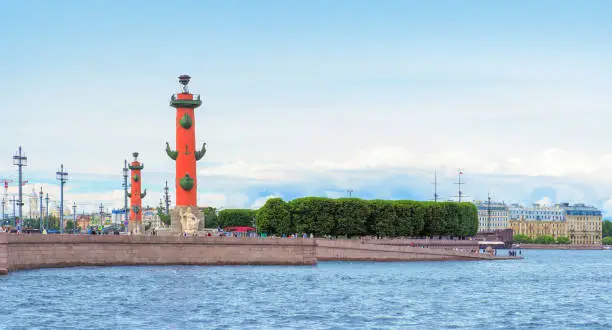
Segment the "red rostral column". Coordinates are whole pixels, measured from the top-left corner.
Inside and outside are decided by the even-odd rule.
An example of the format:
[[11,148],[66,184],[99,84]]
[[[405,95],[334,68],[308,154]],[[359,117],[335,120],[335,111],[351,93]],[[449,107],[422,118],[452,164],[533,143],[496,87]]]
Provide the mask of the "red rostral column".
[[131,206],[129,223],[128,227],[128,231],[132,233],[144,233],[144,228],[142,224],[142,200],[146,195],[146,190],[141,193],[141,184],[142,182],[141,171],[144,167],[143,163],[138,162],[137,158],[139,154],[138,152],[133,152],[134,160],[130,163],[129,168],[131,171],[131,191],[128,195],[130,199]]
[[197,208],[197,176],[196,161],[198,161],[206,154],[206,143],[203,143],[202,148],[196,151],[195,138],[195,109],[201,105],[200,95],[194,95],[189,92],[187,86],[191,77],[188,75],[182,75],[178,77],[180,83],[183,87],[181,93],[176,94],[171,96],[170,106],[176,108],[176,150],[172,150],[168,142],[166,142],[166,152],[170,158],[176,161],[176,207],[189,206]]

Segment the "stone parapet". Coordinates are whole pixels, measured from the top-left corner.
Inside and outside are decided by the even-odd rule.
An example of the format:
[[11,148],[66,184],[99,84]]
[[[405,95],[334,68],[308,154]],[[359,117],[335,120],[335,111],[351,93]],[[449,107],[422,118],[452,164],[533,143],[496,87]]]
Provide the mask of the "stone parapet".
[[8,260],[8,243],[7,245],[9,234],[4,233],[0,233],[0,275],[6,275],[8,272],[9,267]]
[[525,249],[539,249],[560,250],[602,250],[604,249],[603,245],[585,245],[563,244],[520,244],[515,246],[516,248]]
[[0,232],[0,274],[15,270],[54,267],[83,266],[144,265],[314,265],[320,260],[379,261],[481,260],[520,259],[520,257],[497,257],[476,253],[472,250],[423,248],[403,245],[372,244],[361,240],[293,239],[283,238],[252,238],[193,236],[182,236],[74,235],[6,234]]

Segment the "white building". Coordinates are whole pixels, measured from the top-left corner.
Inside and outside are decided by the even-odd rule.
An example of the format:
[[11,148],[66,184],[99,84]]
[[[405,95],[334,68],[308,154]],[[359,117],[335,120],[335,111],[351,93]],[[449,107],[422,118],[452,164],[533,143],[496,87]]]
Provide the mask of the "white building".
[[142,215],[142,223],[146,225],[150,223],[151,225],[150,229],[158,229],[162,227],[162,225],[161,220],[157,213],[157,211],[154,207],[149,209],[144,209]]
[[565,221],[565,213],[563,208],[558,205],[549,205],[532,204],[532,206],[528,207],[521,206],[517,204],[512,204],[509,209],[510,209],[510,220],[516,220],[523,219],[527,221]]
[[490,203],[485,201],[485,202],[478,201],[474,203],[477,206],[479,223],[478,232],[484,232],[496,230],[500,230],[509,228],[509,224],[508,222],[510,213],[507,205],[503,203],[492,202]]

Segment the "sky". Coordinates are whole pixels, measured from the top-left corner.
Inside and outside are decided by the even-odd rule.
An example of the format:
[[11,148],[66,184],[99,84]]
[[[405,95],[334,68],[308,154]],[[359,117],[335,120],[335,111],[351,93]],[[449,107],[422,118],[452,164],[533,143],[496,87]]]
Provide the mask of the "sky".
[[[177,75],[191,74],[190,91],[202,94],[203,104],[196,112],[196,144],[207,142],[208,152],[198,164],[199,202],[202,206],[258,208],[270,197],[289,199],[305,196],[343,197],[352,189],[352,197],[429,200],[433,198],[433,172],[437,170],[438,192],[444,201],[456,195],[457,168],[463,169],[464,192],[467,199],[484,200],[489,193],[494,200],[524,203],[584,202],[603,209],[612,216],[612,150],[608,128],[612,115],[612,43],[612,2],[606,1],[316,1],[226,1],[4,1],[0,13],[0,116],[0,176],[16,180],[17,172],[11,158],[20,145],[28,156],[26,193],[43,188],[55,202],[60,198],[55,173],[63,163],[69,176],[65,189],[65,203],[77,202],[79,210],[94,211],[101,202],[108,209],[122,207],[122,163],[138,150],[145,165],[142,183],[149,193],[143,204],[157,205],[166,179],[174,196],[174,163],[164,154],[165,141],[174,144],[174,109],[168,105],[170,95],[179,91]],[[8,194],[17,192],[13,182]]]

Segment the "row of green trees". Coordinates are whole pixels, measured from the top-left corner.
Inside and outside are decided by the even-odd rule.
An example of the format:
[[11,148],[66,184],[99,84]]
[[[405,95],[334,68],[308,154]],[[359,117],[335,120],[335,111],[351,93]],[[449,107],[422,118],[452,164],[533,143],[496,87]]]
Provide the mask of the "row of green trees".
[[609,220],[605,220],[603,223],[602,230],[603,237],[612,237],[612,221]]
[[286,202],[279,198],[269,199],[263,207],[253,213],[259,231],[278,235],[299,232],[312,233],[317,236],[331,235],[336,236],[359,236],[368,235],[386,237],[411,236],[447,236],[462,237],[474,235],[478,228],[477,208],[471,203],[441,202],[423,202],[403,200],[394,201],[388,200],[366,200],[355,198],[347,198],[333,199],[321,197],[307,197],[296,199]]
[[[53,230],[60,230],[60,219],[55,216],[50,216],[47,220],[47,218],[43,219],[44,224],[45,228]],[[23,228],[40,229],[40,219],[31,219],[27,218],[29,219],[24,219],[23,224]],[[72,219],[64,219],[66,222],[66,230],[71,230],[75,228],[75,224]]]
[[545,235],[532,238],[526,235],[518,234],[513,236],[513,242],[519,244],[523,243],[544,244],[570,244],[571,242],[569,237],[562,236],[555,239],[553,236]]

